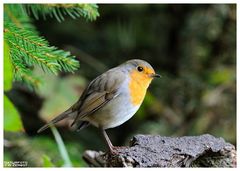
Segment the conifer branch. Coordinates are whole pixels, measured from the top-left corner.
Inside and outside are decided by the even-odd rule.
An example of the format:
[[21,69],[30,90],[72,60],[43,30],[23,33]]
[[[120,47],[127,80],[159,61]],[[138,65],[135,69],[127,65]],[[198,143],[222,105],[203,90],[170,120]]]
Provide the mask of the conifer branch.
[[97,5],[93,4],[24,4],[4,4],[4,39],[8,45],[10,49],[10,53],[9,55],[11,59],[14,73],[15,80],[21,81],[31,86],[36,87],[40,84],[40,79],[35,77],[32,72],[35,66],[40,66],[44,72],[50,72],[56,74],[61,71],[69,72],[73,72],[79,68],[79,62],[70,53],[49,45],[48,41],[38,35],[38,34],[31,22],[29,15],[34,15],[34,17],[38,19],[41,15],[44,18],[49,15],[51,17],[55,17],[59,21],[63,21],[65,16],[69,16],[73,18],[76,18],[81,16],[89,20],[94,20],[99,14],[97,10]]
[[19,60],[17,56],[11,55],[12,56],[11,60],[12,59],[13,68],[15,75],[14,73],[14,78],[16,81],[20,81],[26,83],[26,85],[30,88],[38,88],[41,83],[41,82],[40,78],[38,78],[34,76],[33,77],[32,70],[28,68],[25,67],[27,66],[23,64],[23,61]]
[[47,16],[50,16],[52,18],[54,17],[60,22],[64,20],[64,16],[68,15],[72,18],[75,19],[81,16],[91,21],[96,19],[99,15],[98,10],[97,12],[98,6],[94,4],[28,4],[30,5],[25,5],[25,8],[28,14],[33,14],[33,16],[37,19],[38,19],[42,16],[45,20]]
[[18,4],[4,4],[4,22],[6,21],[13,24],[17,27],[20,28],[24,28],[35,32],[36,31],[34,26],[32,25],[30,17],[27,15],[26,11],[23,6],[24,5]]

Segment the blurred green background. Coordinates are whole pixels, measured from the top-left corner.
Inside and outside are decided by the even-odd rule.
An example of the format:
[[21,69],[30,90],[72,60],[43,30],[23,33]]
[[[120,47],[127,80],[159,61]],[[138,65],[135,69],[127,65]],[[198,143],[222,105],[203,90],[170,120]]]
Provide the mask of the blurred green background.
[[[27,160],[29,166],[62,166],[64,162],[58,150],[57,144],[50,130],[37,135],[36,131],[45,123],[77,101],[83,90],[90,81],[103,72],[130,59],[137,58],[147,60],[163,78],[152,81],[142,107],[129,121],[118,127],[107,131],[114,145],[127,145],[133,135],[140,134],[158,134],[164,136],[177,136],[198,135],[208,133],[218,137],[222,137],[227,141],[236,145],[236,5],[226,5],[222,4],[214,5],[173,5],[162,4],[154,5],[142,4],[128,5],[124,4],[118,5],[99,5],[99,10],[100,15],[95,21],[91,22],[81,18],[75,20],[68,18],[60,23],[55,19],[51,18],[34,20],[34,24],[39,32],[53,45],[71,52],[80,62],[80,69],[74,74],[62,73],[57,77],[51,74],[43,73],[38,69],[34,71],[46,80],[40,88],[34,92],[19,83],[14,83],[13,88],[6,93],[19,112],[24,129],[16,132],[10,131],[4,131],[4,161]],[[73,166],[87,166],[81,158],[84,150],[106,150],[103,140],[97,129],[91,126],[79,132],[70,131],[68,121],[63,121],[57,125]],[[4,122],[10,125],[11,129],[17,124],[13,118],[20,117],[16,114],[6,118]]]

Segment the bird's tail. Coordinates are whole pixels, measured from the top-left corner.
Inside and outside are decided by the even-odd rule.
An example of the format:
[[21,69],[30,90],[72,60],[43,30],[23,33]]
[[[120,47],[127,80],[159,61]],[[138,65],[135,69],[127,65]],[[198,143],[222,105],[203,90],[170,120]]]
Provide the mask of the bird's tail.
[[67,110],[56,117],[48,123],[46,124],[37,131],[37,133],[39,133],[50,127],[52,125],[70,116],[70,115],[74,115],[75,112],[72,111],[71,108]]

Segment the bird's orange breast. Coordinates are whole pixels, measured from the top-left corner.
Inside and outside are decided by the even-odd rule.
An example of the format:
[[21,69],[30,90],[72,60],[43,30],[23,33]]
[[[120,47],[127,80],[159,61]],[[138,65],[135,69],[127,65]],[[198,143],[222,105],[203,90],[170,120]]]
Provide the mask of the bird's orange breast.
[[140,73],[136,71],[134,71],[130,74],[129,89],[130,93],[130,97],[131,103],[135,106],[140,105],[144,99],[147,89],[152,79],[153,78],[150,78],[146,75]]

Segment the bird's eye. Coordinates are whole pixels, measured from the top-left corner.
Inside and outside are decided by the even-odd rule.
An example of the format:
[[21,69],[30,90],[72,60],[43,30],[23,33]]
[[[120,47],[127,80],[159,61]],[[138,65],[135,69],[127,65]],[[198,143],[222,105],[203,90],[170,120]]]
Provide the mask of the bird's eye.
[[141,72],[144,70],[143,67],[139,66],[138,65],[137,69],[140,73]]

